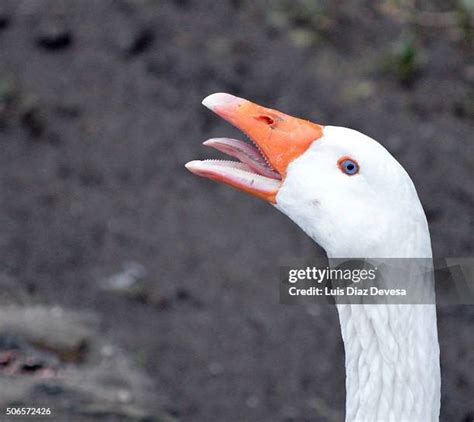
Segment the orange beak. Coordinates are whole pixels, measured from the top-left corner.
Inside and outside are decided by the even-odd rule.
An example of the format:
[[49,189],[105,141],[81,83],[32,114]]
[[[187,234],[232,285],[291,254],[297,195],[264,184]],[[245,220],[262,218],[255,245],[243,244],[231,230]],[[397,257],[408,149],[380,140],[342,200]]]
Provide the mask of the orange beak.
[[288,164],[306,151],[311,144],[322,136],[323,126],[285,114],[281,112],[263,107],[241,98],[236,97],[229,94],[217,93],[209,96],[202,101],[204,105],[245,133],[256,145],[257,149],[248,144],[234,139],[220,138],[208,140],[204,143],[239,159],[241,163],[211,160],[190,162],[186,166],[192,173],[225,183],[273,203],[276,203],[276,195],[280,186],[286,175]]

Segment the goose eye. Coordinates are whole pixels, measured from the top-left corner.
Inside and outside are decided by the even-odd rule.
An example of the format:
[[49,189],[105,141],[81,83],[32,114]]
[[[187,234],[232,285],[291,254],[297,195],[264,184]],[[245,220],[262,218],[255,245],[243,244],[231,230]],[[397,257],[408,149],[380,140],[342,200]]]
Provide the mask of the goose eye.
[[348,175],[355,175],[359,170],[359,166],[358,164],[355,160],[345,157],[341,159],[340,159],[338,163],[339,167],[343,173],[347,174]]

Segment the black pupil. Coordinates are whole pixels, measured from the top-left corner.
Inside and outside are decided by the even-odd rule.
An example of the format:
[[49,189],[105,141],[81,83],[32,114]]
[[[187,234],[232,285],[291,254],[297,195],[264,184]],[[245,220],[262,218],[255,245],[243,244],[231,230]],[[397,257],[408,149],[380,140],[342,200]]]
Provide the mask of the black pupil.
[[354,164],[350,163],[348,164],[347,164],[346,168],[348,168],[346,169],[350,171],[354,170],[355,167]]

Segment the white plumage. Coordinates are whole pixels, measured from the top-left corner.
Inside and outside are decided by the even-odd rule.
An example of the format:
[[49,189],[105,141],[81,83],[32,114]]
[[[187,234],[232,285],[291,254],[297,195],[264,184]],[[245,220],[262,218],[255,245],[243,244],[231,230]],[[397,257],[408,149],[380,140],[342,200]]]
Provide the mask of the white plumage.
[[[311,237],[324,248],[329,258],[431,258],[432,254],[427,222],[415,188],[407,173],[385,148],[372,139],[353,130],[336,127],[325,127],[323,136],[311,145],[307,151],[288,166],[286,178],[278,193],[276,207],[290,217]],[[346,420],[366,422],[379,421],[437,421],[439,416],[440,390],[439,348],[437,335],[436,310],[434,305],[344,305],[337,305],[346,355]],[[360,165],[360,178],[349,178],[332,165],[341,154],[354,157]],[[432,283],[427,283],[425,288],[433,289]]]
[[[237,166],[228,162],[193,161],[186,166],[193,173],[226,183],[267,200],[296,223],[316,242],[324,248],[330,260],[334,258],[432,258],[429,232],[425,215],[412,181],[404,169],[387,150],[374,140],[356,131],[345,128],[315,125],[226,94],[213,94],[202,103],[244,131],[259,146],[259,152],[268,162],[268,168],[263,172],[261,159],[256,162],[256,151],[241,156],[249,148],[238,141],[221,139],[208,143],[248,164]],[[345,350],[346,372],[346,421],[374,422],[383,421],[431,422],[439,420],[440,392],[439,351],[435,305],[363,305],[337,304]],[[346,174],[337,163],[347,156],[359,166],[355,175]],[[422,288],[427,295],[433,295],[433,281],[428,274]]]

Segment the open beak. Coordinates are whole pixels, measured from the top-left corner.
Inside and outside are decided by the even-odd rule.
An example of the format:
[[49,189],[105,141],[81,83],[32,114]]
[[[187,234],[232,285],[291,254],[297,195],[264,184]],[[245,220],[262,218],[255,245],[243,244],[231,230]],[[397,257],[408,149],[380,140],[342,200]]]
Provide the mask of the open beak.
[[203,145],[210,146],[239,160],[240,162],[217,160],[192,161],[186,164],[186,168],[194,174],[224,183],[263,199],[275,204],[278,191],[285,177],[289,163],[304,153],[311,144],[322,136],[323,127],[314,123],[287,115],[281,112],[263,107],[241,98],[226,93],[216,93],[205,98],[202,103],[208,108],[241,130],[244,134],[248,136],[255,146],[239,140],[224,138],[215,138],[205,141]]

